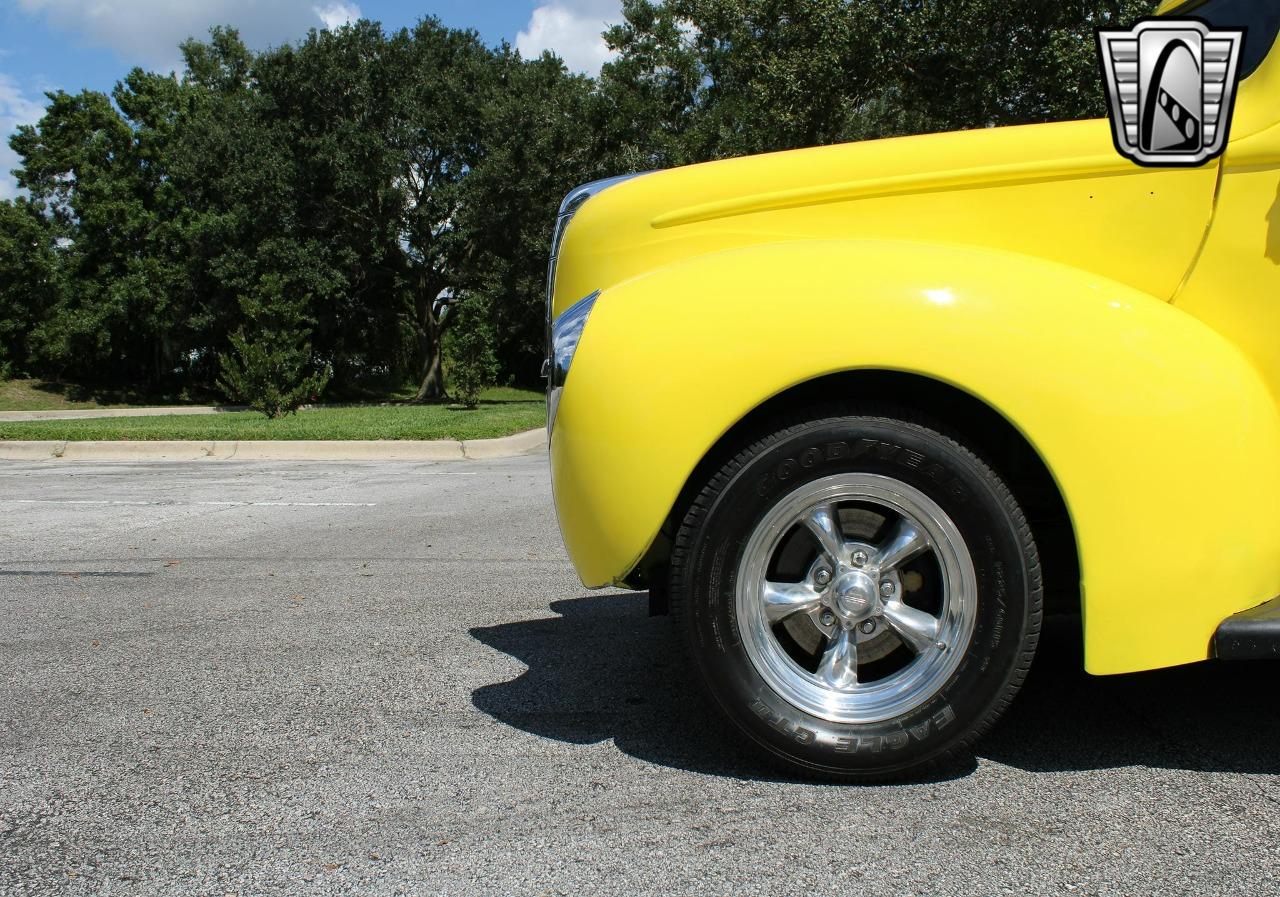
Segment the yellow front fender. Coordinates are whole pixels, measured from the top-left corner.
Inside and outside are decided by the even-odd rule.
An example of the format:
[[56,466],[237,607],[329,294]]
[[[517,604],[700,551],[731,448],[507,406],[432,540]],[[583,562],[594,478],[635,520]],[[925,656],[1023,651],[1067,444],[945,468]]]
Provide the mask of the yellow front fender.
[[560,403],[551,445],[557,504],[566,544],[585,584],[602,586],[628,575],[654,540],[696,464],[728,429],[771,396],[823,375],[855,369],[903,370],[952,384],[985,401],[1021,431],[1038,452],[1059,485],[1072,519],[1081,561],[1087,668],[1093,673],[1119,673],[1205,659],[1214,630],[1224,618],[1280,594],[1280,425],[1274,400],[1241,352],[1204,324],[1157,299],[1087,272],[1014,254],[956,246],[862,241],[777,243],[689,259],[611,287],[601,296],[586,327]]

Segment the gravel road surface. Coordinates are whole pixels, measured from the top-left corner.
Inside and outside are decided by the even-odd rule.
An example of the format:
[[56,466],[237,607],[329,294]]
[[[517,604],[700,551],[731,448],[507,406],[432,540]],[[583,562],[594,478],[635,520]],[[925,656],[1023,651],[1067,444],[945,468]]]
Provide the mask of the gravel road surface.
[[648,619],[644,594],[586,593],[569,567],[554,523],[545,458],[423,464],[7,464],[0,467],[0,894],[189,895],[419,894],[712,895],[1264,894],[1280,892],[1280,666],[1207,664],[1157,673],[1097,680],[1081,674],[1073,622],[1055,622],[1026,689],[972,764],[924,784],[841,788],[784,779],[746,753],[686,684],[668,621]]

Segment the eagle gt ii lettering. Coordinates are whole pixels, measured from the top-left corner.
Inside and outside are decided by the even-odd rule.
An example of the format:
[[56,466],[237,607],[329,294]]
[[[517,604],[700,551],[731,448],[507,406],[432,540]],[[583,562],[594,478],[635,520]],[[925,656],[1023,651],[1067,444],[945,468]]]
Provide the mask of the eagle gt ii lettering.
[[556,504],[567,549],[585,585],[648,589],[653,610],[673,614],[697,679],[745,738],[797,773],[844,780],[904,778],[965,755],[1015,695],[1033,659],[1045,609],[1080,613],[1085,668],[1100,676],[1222,658],[1280,656],[1280,67],[1280,5],[1242,0],[1163,3],[1156,24],[1099,39],[1117,109],[1115,134],[1105,119],[904,138],[735,159],[587,185],[567,196],[556,225],[548,298],[550,449]]

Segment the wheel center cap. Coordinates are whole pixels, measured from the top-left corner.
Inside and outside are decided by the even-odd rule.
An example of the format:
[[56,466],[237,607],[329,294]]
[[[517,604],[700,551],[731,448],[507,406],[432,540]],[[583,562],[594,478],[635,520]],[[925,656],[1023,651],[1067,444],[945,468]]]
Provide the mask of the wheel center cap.
[[849,622],[858,623],[874,615],[878,607],[877,581],[863,571],[850,571],[840,576],[833,585],[833,608],[840,617]]

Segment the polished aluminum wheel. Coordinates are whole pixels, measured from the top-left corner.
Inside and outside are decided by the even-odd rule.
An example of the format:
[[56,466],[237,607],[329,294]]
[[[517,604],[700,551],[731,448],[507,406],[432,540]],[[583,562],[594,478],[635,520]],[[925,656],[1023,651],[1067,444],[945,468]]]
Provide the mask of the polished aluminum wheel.
[[881,721],[907,713],[932,698],[954,673],[968,648],[977,617],[976,577],[971,556],[955,523],[931,497],[906,483],[876,474],[846,473],[805,484],[774,506],[751,534],[739,568],[736,599],[738,625],[750,660],[768,685],[784,699],[805,712],[833,722],[855,724]]

